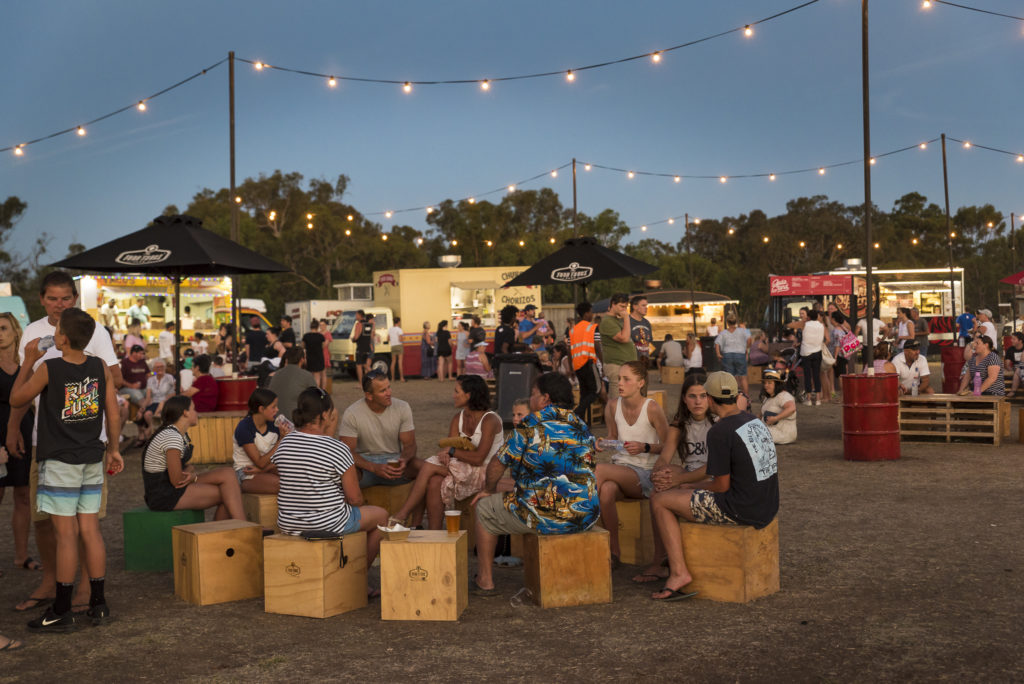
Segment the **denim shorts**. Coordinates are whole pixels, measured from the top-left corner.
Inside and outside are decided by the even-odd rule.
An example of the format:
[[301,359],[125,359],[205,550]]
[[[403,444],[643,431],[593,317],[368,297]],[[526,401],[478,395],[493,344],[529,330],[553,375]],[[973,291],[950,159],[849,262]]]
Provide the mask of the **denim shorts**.
[[86,464],[68,464],[52,459],[45,459],[38,464],[37,510],[53,515],[73,517],[80,513],[89,514],[98,514],[100,510],[104,475],[102,462]]
[[747,362],[745,353],[724,353],[722,360],[722,369],[734,376],[745,376],[747,373]]
[[640,487],[645,498],[650,498],[653,490],[653,485],[651,477],[651,471],[634,465],[624,464],[619,464],[632,470],[637,475]]
[[[396,479],[389,479],[380,477],[369,471],[362,471],[359,483],[360,488],[363,489],[374,486],[396,486],[406,484],[411,481],[403,477]],[[385,463],[390,459],[399,458],[401,454],[360,454],[365,459],[373,463],[381,464]]]
[[248,474],[242,469],[235,469],[235,473],[237,478],[240,485],[244,483],[244,481],[251,479],[254,477],[252,474]]
[[342,534],[348,534],[356,532],[360,530],[361,522],[361,512],[360,508],[354,506],[350,506],[348,521],[340,532]]

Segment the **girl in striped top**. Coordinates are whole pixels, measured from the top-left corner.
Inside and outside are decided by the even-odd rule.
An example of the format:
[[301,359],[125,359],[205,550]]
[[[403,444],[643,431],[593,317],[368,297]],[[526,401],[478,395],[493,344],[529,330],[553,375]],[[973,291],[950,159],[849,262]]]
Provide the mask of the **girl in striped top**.
[[278,526],[283,533],[297,535],[303,532],[325,532],[338,535],[367,531],[367,563],[371,565],[379,550],[381,535],[376,526],[387,523],[387,511],[381,507],[365,505],[358,482],[359,475],[352,455],[347,446],[335,438],[338,422],[338,414],[329,395],[322,389],[315,387],[304,390],[299,396],[292,418],[296,429],[283,437],[270,461],[277,467],[279,480],[278,503]]
[[193,466],[187,465],[192,455],[192,444],[187,434],[188,429],[198,424],[198,414],[190,397],[176,395],[165,400],[161,417],[163,425],[150,441],[143,456],[143,478],[146,504],[152,511],[199,510],[217,506],[215,520],[233,519],[245,520],[240,486],[232,467],[220,467],[200,474],[195,471]]

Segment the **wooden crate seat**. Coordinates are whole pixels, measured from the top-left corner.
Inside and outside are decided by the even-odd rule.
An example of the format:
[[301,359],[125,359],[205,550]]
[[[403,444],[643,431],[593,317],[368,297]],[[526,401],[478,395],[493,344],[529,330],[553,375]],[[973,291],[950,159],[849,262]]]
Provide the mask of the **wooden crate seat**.
[[523,534],[524,584],[531,593],[536,604],[544,608],[610,603],[612,599],[609,532],[596,526],[585,532],[557,535]]
[[386,620],[421,620],[456,621],[468,604],[468,552],[467,533],[461,530],[458,535],[448,535],[445,530],[433,531],[415,530],[403,541],[382,541],[380,550],[381,566],[381,619]]
[[263,563],[262,526],[245,521],[224,520],[173,527],[172,540],[174,559],[174,582],[176,596],[196,605],[206,605],[259,597],[263,595]]
[[715,525],[679,522],[685,561],[693,579],[687,589],[699,591],[697,598],[743,603],[778,592],[780,587],[778,536],[778,521],[774,521],[759,531],[750,526],[730,525]]
[[367,580],[366,531],[347,535],[341,540],[326,540],[308,541],[298,536],[278,534],[263,538],[265,612],[319,618],[325,618],[365,607],[368,603]]
[[152,511],[146,505],[122,513],[125,568],[127,571],[146,572],[171,572],[174,567],[174,556],[172,548],[172,528],[179,525],[199,523],[204,522],[204,510]]

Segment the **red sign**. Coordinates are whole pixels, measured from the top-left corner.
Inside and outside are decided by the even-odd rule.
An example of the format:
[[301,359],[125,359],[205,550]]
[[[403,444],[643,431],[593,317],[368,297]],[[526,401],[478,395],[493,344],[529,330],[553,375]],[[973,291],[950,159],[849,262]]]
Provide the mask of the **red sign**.
[[851,276],[821,275],[810,275],[806,276],[770,276],[770,296],[838,295],[851,294]]
[[383,286],[384,284],[397,285],[397,281],[394,275],[389,273],[384,273],[379,276],[377,281],[376,286],[379,287]]

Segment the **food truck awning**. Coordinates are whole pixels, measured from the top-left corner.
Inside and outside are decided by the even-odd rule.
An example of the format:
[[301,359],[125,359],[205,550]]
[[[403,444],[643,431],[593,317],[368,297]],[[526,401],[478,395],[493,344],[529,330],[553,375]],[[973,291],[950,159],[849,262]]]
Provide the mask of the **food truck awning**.
[[999,282],[1012,285],[1024,285],[1024,270],[1015,274],[1002,279]]
[[[153,285],[147,286],[103,286],[102,288],[105,293],[128,296],[152,294],[167,294],[173,291],[173,284],[168,280],[165,287],[161,287]],[[188,288],[187,292],[187,296],[203,295],[215,296],[223,296],[229,294],[230,290],[219,288],[211,288]]]
[[468,281],[452,282],[451,286],[465,290],[486,289],[496,289],[502,287],[501,283],[485,280],[479,281]]

